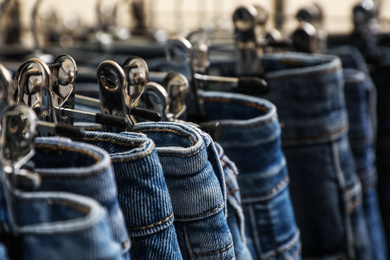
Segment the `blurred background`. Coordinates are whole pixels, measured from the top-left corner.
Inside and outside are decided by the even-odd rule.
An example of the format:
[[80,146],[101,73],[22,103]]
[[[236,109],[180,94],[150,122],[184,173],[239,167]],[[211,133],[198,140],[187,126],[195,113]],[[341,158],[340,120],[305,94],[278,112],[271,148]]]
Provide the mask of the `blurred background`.
[[[24,47],[33,48],[36,40],[40,42],[59,41],[62,47],[72,47],[75,41],[89,37],[91,32],[102,31],[111,26],[118,39],[129,39],[132,35],[152,33],[154,38],[158,41],[164,41],[169,35],[178,34],[184,35],[189,31],[201,28],[209,32],[227,32],[227,36],[233,31],[232,14],[239,5],[246,4],[258,4],[268,11],[270,18],[268,24],[287,34],[297,25],[295,15],[299,8],[313,2],[305,0],[265,0],[261,1],[249,0],[123,0],[69,0],[65,1],[53,0],[4,0],[1,4],[0,28],[2,32],[2,42],[13,43],[19,41]],[[324,12],[324,25],[329,34],[346,33],[352,30],[352,7],[359,1],[353,0],[316,0]],[[379,13],[382,29],[387,30],[390,26],[390,0],[382,0],[380,4]],[[103,36],[102,40],[110,41]]]

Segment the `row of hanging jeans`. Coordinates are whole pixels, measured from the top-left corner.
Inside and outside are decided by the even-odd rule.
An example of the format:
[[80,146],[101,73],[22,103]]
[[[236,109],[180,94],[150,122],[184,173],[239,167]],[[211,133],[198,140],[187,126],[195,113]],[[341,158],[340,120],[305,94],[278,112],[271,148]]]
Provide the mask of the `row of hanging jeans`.
[[[385,55],[378,64],[366,66],[367,57],[360,55],[365,52],[351,46],[341,46],[327,50],[325,54],[308,54],[293,52],[263,54],[260,60],[263,71],[260,76],[267,81],[266,91],[256,95],[210,90],[199,91],[199,99],[209,122],[218,122],[223,130],[217,141],[196,126],[182,122],[138,122],[128,132],[86,131],[81,139],[73,140],[63,137],[38,137],[33,140],[34,154],[12,178],[7,177],[8,166],[3,162],[0,190],[0,243],[0,259],[235,259],[239,260],[262,259],[340,259],[387,260],[386,230],[389,230],[386,169],[388,144],[386,90],[388,59]],[[223,76],[235,76],[236,60],[227,54],[222,59],[211,57],[211,70]],[[163,70],[164,63],[158,58],[147,63],[156,70]],[[376,191],[379,178],[379,197]]]

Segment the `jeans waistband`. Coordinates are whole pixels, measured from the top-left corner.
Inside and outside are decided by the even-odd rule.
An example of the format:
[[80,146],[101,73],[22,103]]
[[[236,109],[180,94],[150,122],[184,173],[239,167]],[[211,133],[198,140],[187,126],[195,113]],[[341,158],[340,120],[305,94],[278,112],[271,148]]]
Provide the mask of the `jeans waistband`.
[[312,55],[300,53],[287,53],[283,54],[268,54],[263,56],[262,61],[265,73],[269,86],[268,92],[260,96],[269,100],[277,106],[280,123],[281,123],[283,144],[306,143],[313,143],[322,142],[335,139],[341,135],[345,135],[348,129],[348,123],[343,90],[344,83],[340,59],[338,57],[329,55]]

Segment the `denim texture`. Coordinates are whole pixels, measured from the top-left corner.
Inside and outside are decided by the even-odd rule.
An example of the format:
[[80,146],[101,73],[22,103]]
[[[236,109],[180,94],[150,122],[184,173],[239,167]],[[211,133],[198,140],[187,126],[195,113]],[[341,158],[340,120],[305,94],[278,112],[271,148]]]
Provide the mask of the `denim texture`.
[[[114,240],[109,225],[107,217],[107,211],[99,204],[94,200],[87,197],[69,193],[61,192],[25,192],[13,189],[3,181],[0,188],[1,204],[0,206],[3,224],[18,232],[16,239],[20,240],[21,247],[10,244],[10,247],[18,251],[9,253],[25,259],[37,260],[46,259],[91,259],[89,260],[107,259],[118,260],[123,259],[121,249],[121,245]],[[10,213],[5,202],[5,190],[9,195],[9,205],[15,217],[15,222],[10,222]],[[11,224],[17,224],[17,229]],[[10,236],[16,236],[13,232]]]
[[363,194],[363,206],[373,249],[373,259],[383,260],[387,259],[387,248],[382,218],[380,214],[377,190],[377,175],[375,163],[375,154],[374,145],[376,133],[374,131],[374,127],[370,112],[371,108],[370,99],[370,94],[375,93],[375,88],[369,76],[363,72],[351,69],[344,69],[343,72],[345,81],[344,90],[350,126],[348,136],[354,158],[357,174],[362,184]]
[[204,104],[204,109],[210,121],[219,121],[223,129],[222,137],[217,141],[223,148],[226,154],[236,165],[240,173],[237,177],[242,199],[242,205],[245,217],[245,230],[248,246],[254,259],[301,259],[300,253],[301,251],[300,234],[296,224],[288,187],[289,179],[285,160],[280,143],[280,129],[275,106],[268,101],[258,98],[237,94],[217,92],[205,92],[200,94]]
[[95,132],[86,132],[84,141],[99,147],[107,151],[111,157],[118,189],[118,199],[125,217],[127,228],[132,244],[130,252],[131,259],[182,259],[173,222],[174,218],[171,200],[165,180],[162,169],[153,141],[142,134],[136,133],[129,133],[122,135],[113,133]]
[[72,141],[66,138],[50,137],[41,137],[34,140],[35,154],[30,163],[34,164],[34,172],[40,175],[41,181],[41,185],[34,191],[68,192],[86,196],[94,199],[104,207],[107,211],[108,222],[115,240],[122,245],[123,258],[128,260],[130,244],[123,215],[118,202],[116,184],[110,158],[107,152],[101,149],[91,145],[79,142]]
[[172,202],[175,218],[174,223],[183,259],[195,259],[199,260],[212,259],[235,259],[233,242],[226,218],[226,192],[224,175],[215,146],[210,136],[198,130],[194,127],[177,123],[164,122],[152,123],[137,123],[132,130],[145,134],[154,141],[159,158],[161,163]]
[[245,228],[245,220],[244,213],[242,207],[240,188],[238,184],[237,176],[239,173],[237,168],[234,162],[229,159],[224,152],[223,148],[217,143],[214,144],[216,148],[219,156],[224,173],[225,181],[226,185],[227,203],[227,219],[228,225],[232,235],[234,246],[235,255],[237,260],[249,260],[253,259],[253,258],[246,243]]
[[315,55],[292,53],[283,54],[267,54],[262,57],[262,63],[269,86],[269,91],[262,96],[276,105],[282,129],[283,151],[287,160],[289,173],[291,180],[290,189],[298,226],[301,230],[303,249],[302,254],[304,259],[338,259],[344,257],[350,259],[372,259],[372,251],[362,203],[362,187],[356,172],[353,156],[347,135],[349,126],[344,93],[344,83],[340,58],[330,55]]

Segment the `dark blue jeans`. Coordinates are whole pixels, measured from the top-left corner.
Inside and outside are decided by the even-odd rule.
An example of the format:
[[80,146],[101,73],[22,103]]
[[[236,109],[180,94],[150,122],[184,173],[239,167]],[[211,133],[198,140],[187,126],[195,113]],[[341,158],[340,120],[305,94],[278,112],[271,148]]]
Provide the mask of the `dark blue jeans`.
[[348,138],[348,119],[344,93],[344,83],[340,59],[335,56],[291,53],[263,55],[262,63],[269,86],[269,91],[261,96],[275,104],[278,110],[282,132],[283,151],[286,157],[291,181],[290,187],[292,200],[298,225],[301,229],[303,249],[303,257],[309,259],[336,259],[344,257],[350,259],[372,259],[372,250],[362,203],[362,185],[356,173],[354,160]]
[[213,259],[217,260],[224,259],[229,260],[235,258],[232,236],[227,222],[226,191],[224,176],[219,157],[212,140],[209,135],[191,126],[177,123],[161,122],[137,123],[132,130],[145,134],[154,141],[163,170],[169,192],[171,196],[172,204],[175,217],[174,223],[183,259]]
[[109,153],[113,164],[118,190],[118,199],[125,218],[128,233],[132,242],[130,253],[132,259],[182,259],[175,229],[173,224],[174,220],[174,215],[171,200],[162,169],[153,141],[142,134],[136,133],[128,133],[124,135],[114,133],[94,132],[87,132],[84,141],[104,149]]
[[205,92],[201,94],[206,113],[211,121],[216,120],[221,123],[223,130],[222,136],[218,141],[229,158],[234,161],[239,171],[238,182],[240,189],[245,220],[245,229],[248,246],[254,259],[301,259],[301,247],[300,234],[295,222],[294,211],[291,203],[289,189],[289,178],[285,158],[281,149],[280,137],[281,133],[275,106],[266,100],[237,94],[217,92]]

